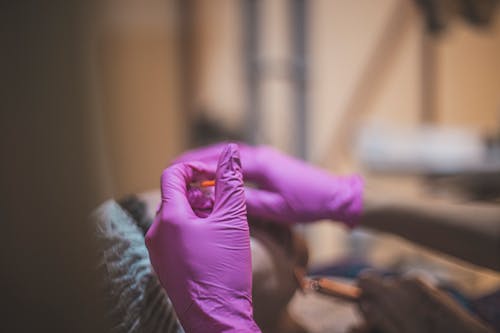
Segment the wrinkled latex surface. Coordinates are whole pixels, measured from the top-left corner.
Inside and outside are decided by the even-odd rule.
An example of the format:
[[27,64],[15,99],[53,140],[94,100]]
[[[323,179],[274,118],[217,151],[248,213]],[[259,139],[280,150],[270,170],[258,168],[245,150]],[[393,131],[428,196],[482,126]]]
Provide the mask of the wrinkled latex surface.
[[[363,180],[359,175],[341,176],[336,176],[321,169],[286,155],[272,148],[265,146],[255,147],[243,144],[239,145],[245,182],[253,183],[256,187],[245,187],[248,214],[285,223],[310,222],[322,219],[330,219],[343,222],[350,227],[354,227],[362,211]],[[189,151],[177,158],[175,162],[200,161],[206,164],[208,176],[215,173],[218,156],[226,144],[222,143]],[[203,201],[198,201],[195,206],[203,207]]]
[[[251,292],[252,278],[250,243],[240,159],[237,146],[232,144],[220,149],[215,175],[216,183],[214,197],[208,201],[193,192],[188,192],[189,183],[210,173],[207,165],[197,162],[176,163],[164,171],[161,178],[162,201],[154,222],[146,236],[146,243],[154,269],[172,301],[182,325],[187,332],[261,332],[253,320]],[[198,204],[197,213],[193,212],[190,201]]]

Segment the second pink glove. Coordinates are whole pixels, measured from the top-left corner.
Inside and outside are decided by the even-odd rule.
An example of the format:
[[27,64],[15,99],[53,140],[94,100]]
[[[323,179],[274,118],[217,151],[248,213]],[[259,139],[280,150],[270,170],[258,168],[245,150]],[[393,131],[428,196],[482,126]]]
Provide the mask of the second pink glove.
[[[359,175],[343,176],[336,176],[312,165],[284,154],[270,147],[264,146],[255,147],[243,144],[239,144],[245,180],[255,184],[258,188],[246,188],[246,196],[248,213],[263,218],[287,223],[304,222],[309,222],[321,219],[330,219],[343,222],[350,227],[354,226],[362,210],[363,180]],[[217,144],[212,146],[197,149],[184,153],[175,161],[202,161],[208,165],[208,170],[212,175],[215,171],[216,161],[225,144]]]

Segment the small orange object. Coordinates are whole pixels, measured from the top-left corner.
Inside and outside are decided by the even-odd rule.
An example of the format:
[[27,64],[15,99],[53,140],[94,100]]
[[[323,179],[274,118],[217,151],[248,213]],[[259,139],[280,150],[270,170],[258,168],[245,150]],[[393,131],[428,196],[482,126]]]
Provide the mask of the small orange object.
[[299,288],[303,292],[310,290],[329,296],[339,298],[348,301],[354,302],[358,301],[361,295],[361,290],[357,287],[346,283],[335,281],[331,279],[323,278],[314,278],[312,279],[305,276],[305,270],[300,268],[294,268],[294,275]]
[[320,278],[316,279],[310,279],[310,288],[322,294],[343,299],[348,301],[352,301],[354,302],[358,301],[361,295],[361,289],[355,286],[325,278]]
[[201,181],[200,183],[200,187],[208,187],[215,186],[215,180],[204,180],[206,181]]

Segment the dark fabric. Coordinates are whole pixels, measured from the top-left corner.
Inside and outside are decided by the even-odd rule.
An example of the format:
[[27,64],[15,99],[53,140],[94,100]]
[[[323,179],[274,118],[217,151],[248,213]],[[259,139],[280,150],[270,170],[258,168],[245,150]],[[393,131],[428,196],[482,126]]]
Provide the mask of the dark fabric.
[[136,224],[145,236],[154,219],[148,215],[147,207],[145,203],[139,199],[136,195],[129,195],[119,200],[118,203],[133,219]]
[[496,332],[500,332],[500,290],[493,293],[479,298],[472,301],[470,305],[475,314],[486,322],[487,322],[494,328]]

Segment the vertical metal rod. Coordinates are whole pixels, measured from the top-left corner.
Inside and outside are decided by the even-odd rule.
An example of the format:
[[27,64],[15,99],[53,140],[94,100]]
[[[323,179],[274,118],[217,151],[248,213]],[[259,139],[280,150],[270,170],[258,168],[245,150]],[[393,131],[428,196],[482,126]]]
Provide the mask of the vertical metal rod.
[[193,93],[193,88],[194,84],[192,67],[193,67],[193,13],[194,5],[193,0],[175,0],[175,4],[179,17],[179,24],[176,37],[180,45],[178,57],[179,67],[177,75],[180,79],[181,106],[179,112],[180,119],[184,120],[184,133],[186,133],[184,140],[190,146],[195,142],[194,133],[194,124]]
[[425,124],[429,124],[437,121],[436,105],[435,104],[437,91],[436,90],[437,70],[435,50],[433,37],[423,23],[422,33],[421,58],[421,122]]
[[260,105],[259,101],[260,95],[258,90],[259,74],[259,65],[258,61],[259,49],[259,37],[258,20],[259,0],[243,0],[242,3],[243,18],[244,50],[246,77],[247,85],[247,89],[246,132],[246,139],[253,144],[257,143],[260,126]]
[[297,155],[301,158],[307,159],[307,101],[307,11],[307,0],[293,0],[291,7],[291,26],[292,40],[293,72],[293,91],[296,137],[295,143]]

